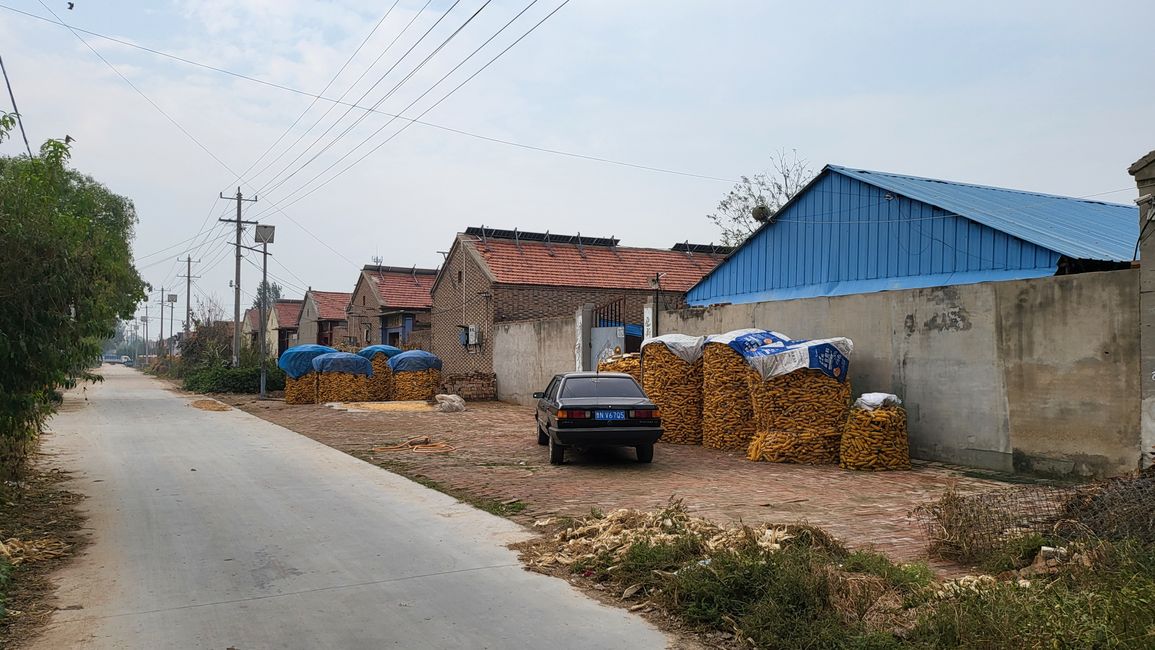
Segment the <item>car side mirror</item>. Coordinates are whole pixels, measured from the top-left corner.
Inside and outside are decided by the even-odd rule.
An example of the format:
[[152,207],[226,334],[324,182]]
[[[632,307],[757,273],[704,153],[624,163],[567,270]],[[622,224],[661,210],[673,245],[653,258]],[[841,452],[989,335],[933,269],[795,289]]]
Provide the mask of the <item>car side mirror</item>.
[[545,393],[543,392],[534,392],[532,395],[533,399],[541,399],[545,397]]

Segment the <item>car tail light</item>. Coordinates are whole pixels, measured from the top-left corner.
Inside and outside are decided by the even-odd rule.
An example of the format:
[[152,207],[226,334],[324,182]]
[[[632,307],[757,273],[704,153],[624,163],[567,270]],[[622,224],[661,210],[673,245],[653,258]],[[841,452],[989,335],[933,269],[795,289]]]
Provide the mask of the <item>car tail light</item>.
[[660,418],[660,411],[657,409],[636,409],[631,412],[631,417],[635,419],[653,419]]
[[589,412],[585,410],[564,409],[558,411],[557,417],[560,419],[589,419]]

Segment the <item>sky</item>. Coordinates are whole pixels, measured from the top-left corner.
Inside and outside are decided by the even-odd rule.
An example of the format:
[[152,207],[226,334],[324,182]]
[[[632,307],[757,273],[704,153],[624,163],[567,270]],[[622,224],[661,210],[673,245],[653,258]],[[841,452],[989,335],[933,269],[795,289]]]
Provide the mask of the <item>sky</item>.
[[[1126,203],[1137,195],[1126,167],[1155,147],[1154,91],[1141,62],[1150,58],[1144,26],[1155,23],[1155,4],[1148,1],[930,3],[922,1],[811,3],[767,1],[551,0],[393,0],[194,0],[116,1],[0,0],[0,51],[33,149],[47,138],[73,137],[73,166],[134,201],[139,217],[133,251],[145,280],[185,300],[183,256],[193,257],[193,301],[212,298],[232,312],[233,249],[225,219],[235,215],[237,188],[257,202],[244,204],[245,219],[277,226],[268,272],[294,298],[308,288],[350,292],[364,263],[436,268],[458,232],[473,226],[617,237],[623,245],[659,247],[720,240],[707,216],[739,177],[767,170],[774,152],[796,151],[815,171],[832,164]],[[71,26],[266,82],[218,73],[12,11],[66,22]],[[260,255],[246,250],[241,286],[246,307],[260,279]],[[485,137],[629,164],[615,164],[497,143]],[[19,136],[0,144],[0,155],[20,155],[24,143]],[[7,95],[0,92],[0,110],[12,110]]]

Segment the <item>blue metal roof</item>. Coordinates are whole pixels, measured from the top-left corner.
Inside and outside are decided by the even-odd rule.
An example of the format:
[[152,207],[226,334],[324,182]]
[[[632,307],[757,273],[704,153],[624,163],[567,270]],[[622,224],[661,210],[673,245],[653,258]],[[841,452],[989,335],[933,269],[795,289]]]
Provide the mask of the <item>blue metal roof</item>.
[[829,170],[943,209],[1072,258],[1117,261],[1131,261],[1138,234],[1139,215],[1136,206],[1109,203],[1059,196],[828,165],[824,171]]

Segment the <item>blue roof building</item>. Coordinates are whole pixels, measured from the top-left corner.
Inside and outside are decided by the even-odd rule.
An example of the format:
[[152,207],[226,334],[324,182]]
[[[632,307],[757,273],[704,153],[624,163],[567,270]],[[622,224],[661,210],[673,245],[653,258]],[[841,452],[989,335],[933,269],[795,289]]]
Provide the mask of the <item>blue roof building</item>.
[[1041,277],[1079,270],[1102,270],[1125,267],[1132,261],[1138,234],[1138,209],[1132,206],[827,165],[817,177],[686,294],[690,305],[768,301]]

